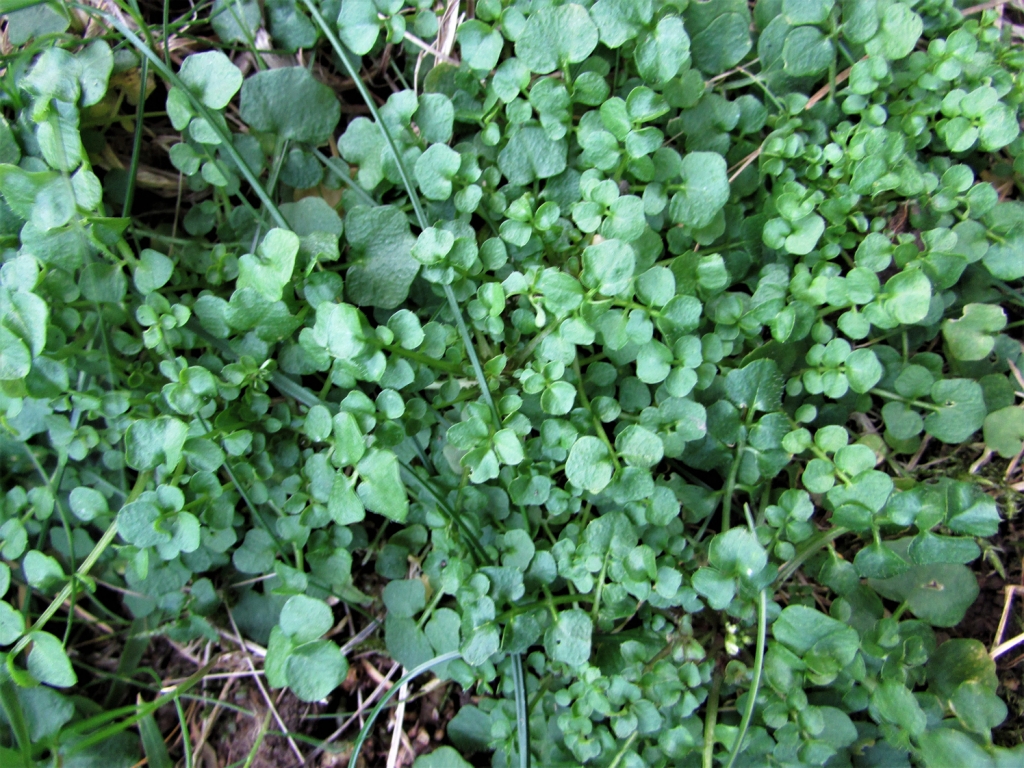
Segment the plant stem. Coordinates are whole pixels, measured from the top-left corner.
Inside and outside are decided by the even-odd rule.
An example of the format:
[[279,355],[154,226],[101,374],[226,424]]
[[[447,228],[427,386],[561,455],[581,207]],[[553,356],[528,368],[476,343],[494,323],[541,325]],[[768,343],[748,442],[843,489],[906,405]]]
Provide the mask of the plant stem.
[[753,675],[746,706],[726,768],[732,768],[742,749],[742,743],[749,728],[755,707],[763,669],[767,619],[767,601],[766,592],[763,588],[759,593],[758,612],[758,632],[756,645]]
[[721,669],[716,667],[708,700],[705,723],[702,768],[713,768],[713,757],[717,719],[723,675]]
[[[96,562],[113,540],[117,532],[117,520],[115,516],[100,539],[72,577],[33,624],[26,631],[11,652],[11,656],[16,656],[30,643],[29,630],[33,627],[43,627],[56,612],[63,603],[70,597],[76,581],[85,577]],[[146,471],[139,474],[135,485],[124,505],[129,504],[135,501],[145,489],[152,475],[151,471]]]
[[775,580],[776,584],[780,585],[795,573],[805,561],[811,557],[815,552],[841,536],[850,532],[847,528],[838,526],[826,531],[821,532],[806,545],[801,552],[781,568]]
[[617,753],[607,768],[617,768],[634,741],[636,740],[639,732],[635,729],[620,750]]

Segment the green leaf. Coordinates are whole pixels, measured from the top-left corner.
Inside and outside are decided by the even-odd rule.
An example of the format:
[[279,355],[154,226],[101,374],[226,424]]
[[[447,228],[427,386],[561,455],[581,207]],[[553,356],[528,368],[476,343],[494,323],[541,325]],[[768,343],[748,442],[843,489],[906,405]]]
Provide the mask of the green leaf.
[[948,319],[943,322],[942,330],[951,353],[958,360],[971,361],[982,360],[990,354],[995,345],[995,334],[1006,328],[1007,320],[1005,310],[997,305],[975,303],[964,306],[962,317],[958,319]]
[[333,616],[330,608],[321,600],[303,595],[293,595],[282,607],[279,619],[279,624],[283,632],[295,643],[299,644],[316,640],[328,631],[333,625]]
[[925,319],[929,311],[932,293],[931,283],[921,270],[905,270],[891,278],[885,284],[884,293],[889,297],[885,302],[885,308],[898,322],[910,325]]
[[690,54],[690,40],[682,21],[678,16],[671,15],[662,17],[655,28],[641,37],[634,52],[637,69],[644,81],[652,85],[662,85],[674,77],[689,60]]
[[956,444],[964,441],[982,427],[986,414],[983,392],[978,382],[968,379],[948,379],[935,382],[932,388],[931,398],[940,409],[929,414],[924,421],[926,431],[934,437],[946,443]]
[[456,36],[460,46],[462,60],[472,69],[480,71],[490,71],[497,65],[504,42],[501,33],[480,21],[474,19],[463,22],[458,28]]
[[703,72],[710,75],[721,73],[739,63],[752,48],[749,11],[744,13],[724,13],[718,16],[705,27],[691,36],[691,52],[695,65]]
[[420,130],[420,135],[423,140],[432,143],[448,143],[453,136],[454,107],[451,101],[446,95],[439,93],[426,93],[419,96],[419,105],[414,115],[417,126]]
[[788,24],[795,26],[809,24],[821,24],[827,20],[834,5],[834,0],[783,0],[782,11]]
[[616,437],[615,446],[618,453],[627,464],[647,468],[653,467],[660,462],[664,454],[664,447],[660,438],[653,432],[639,425],[634,424],[627,427]]
[[706,598],[711,609],[718,611],[724,610],[731,602],[736,592],[736,582],[734,578],[728,576],[713,568],[702,567],[695,572],[692,578],[692,586],[698,593]]
[[599,493],[607,487],[613,474],[613,467],[608,449],[602,441],[593,436],[582,436],[574,443],[569,453],[565,468],[566,476],[573,485],[593,493]]
[[419,186],[424,196],[429,200],[442,201],[447,200],[452,194],[452,182],[459,170],[461,163],[460,154],[444,144],[433,144],[422,154],[417,158],[414,168],[414,173]]
[[609,239],[598,244],[585,247],[583,254],[584,269],[580,279],[587,287],[592,288],[607,296],[613,296],[626,290],[631,283],[636,263],[634,250],[629,244],[617,239]]
[[42,37],[46,35],[63,33],[70,25],[70,20],[67,13],[58,6],[41,4],[7,12],[8,26],[7,31],[9,42],[14,45],[19,46],[27,42],[34,37]]
[[472,768],[471,764],[466,761],[462,757],[456,750],[448,746],[440,746],[428,754],[417,757],[413,764],[413,768]]
[[132,423],[125,434],[125,456],[127,465],[139,471],[154,470],[162,464],[172,468],[178,464],[188,431],[187,425],[177,419],[163,416],[150,420],[139,420]]
[[61,641],[56,637],[46,632],[38,631],[32,631],[28,636],[32,644],[27,663],[29,673],[40,682],[59,688],[67,688],[77,684],[77,677]]
[[933,564],[911,567],[903,574],[889,579],[869,581],[870,586],[882,596],[900,602],[906,601],[911,612],[918,618],[936,627],[950,627],[958,624],[977,597],[979,592],[977,581],[969,568],[959,564]]
[[992,693],[996,691],[999,684],[995,663],[982,643],[974,639],[957,638],[948,640],[940,645],[928,661],[927,670],[929,690],[942,698],[951,699],[962,684],[975,684]]
[[60,173],[53,171],[28,172],[14,165],[0,164],[0,192],[14,213],[44,231],[63,226],[75,215],[76,205],[71,187]]
[[815,27],[809,26],[800,26],[791,30],[786,38],[782,53],[782,59],[784,63],[784,71],[788,74],[798,77],[813,76],[825,71],[835,61],[835,48],[831,40]]
[[396,522],[404,523],[408,515],[409,505],[406,490],[400,476],[398,462],[394,454],[385,450],[371,450],[356,466],[362,480],[356,490],[366,509],[382,515]]
[[671,200],[670,213],[673,221],[697,229],[708,226],[729,200],[730,192],[726,161],[721,155],[711,152],[690,152],[683,158],[679,172],[683,189],[674,195]]
[[244,77],[241,72],[226,55],[219,51],[208,51],[192,54],[185,59],[178,73],[181,80],[187,87],[203,104],[211,109],[224,109],[242,86]]
[[810,214],[791,222],[792,231],[784,240],[785,251],[795,255],[805,255],[811,252],[817,244],[825,228],[825,220],[816,214]]
[[576,389],[573,385],[563,381],[558,381],[549,385],[541,394],[541,407],[544,412],[553,415],[563,415],[569,413],[575,403]]
[[46,303],[38,296],[25,290],[8,291],[0,286],[0,323],[20,338],[27,346],[32,356],[37,356],[42,353],[46,341],[48,313]]
[[535,73],[546,74],[561,68],[584,61],[595,49],[599,40],[599,32],[586,9],[579,5],[571,3],[562,6],[541,8],[530,15],[523,31],[516,40],[515,47],[516,56]]
[[845,360],[845,373],[851,389],[858,393],[866,393],[881,380],[883,373],[882,366],[873,350],[866,348],[862,348],[853,351]]
[[992,412],[986,416],[983,425],[984,440],[987,447],[1006,459],[1010,459],[1017,455],[1024,447],[1024,408],[1011,406]]
[[313,23],[299,10],[297,0],[267,0],[264,5],[266,10],[272,36],[279,47],[291,52],[304,48],[313,48],[318,38],[317,30]]
[[174,264],[167,256],[152,249],[143,249],[139,256],[139,262],[134,271],[134,284],[141,294],[146,295],[160,289],[167,283],[173,273]]
[[715,536],[710,545],[708,557],[711,564],[722,573],[750,580],[767,565],[767,553],[752,533],[744,528],[733,528],[726,532]]
[[310,702],[318,701],[324,698],[340,685],[347,675],[348,664],[339,647],[330,640],[320,640],[296,647],[287,658],[286,667],[286,678],[289,687],[300,700]]
[[783,378],[775,361],[770,359],[761,359],[753,362],[742,368],[734,369],[727,374],[725,380],[725,392],[730,401],[739,408],[751,409],[762,412],[776,411],[781,407],[781,398],[783,387]]
[[914,736],[920,736],[925,730],[927,723],[927,717],[911,691],[899,681],[889,679],[882,682],[873,692],[871,698],[871,704],[884,720],[894,723],[907,731]]
[[21,339],[0,325],[0,381],[16,381],[27,376],[31,368],[32,357],[30,352]]
[[410,231],[408,220],[401,210],[393,206],[380,206],[375,208],[359,207],[348,213],[346,237],[351,247],[354,265],[349,268],[346,280],[347,295],[355,304],[391,309],[397,307],[407,298],[411,284],[421,266],[412,256],[412,248],[415,240]]
[[546,631],[544,637],[545,650],[552,660],[564,663],[573,668],[580,667],[589,661],[591,653],[591,640],[593,625],[590,617],[585,611],[578,609],[570,609],[559,612],[555,621]]
[[803,655],[811,651],[818,645],[823,648],[829,648],[838,660],[844,664],[852,660],[860,645],[859,637],[854,629],[816,609],[801,605],[790,605],[782,611],[772,626],[772,635],[779,641],[797,653]]
[[885,7],[881,17],[878,31],[872,39],[868,41],[865,47],[869,55],[880,56],[890,60],[897,60],[905,57],[912,52],[923,31],[923,22],[920,16],[903,3],[895,2]]
[[997,727],[1006,719],[1008,712],[1006,704],[997,696],[978,683],[964,683],[957,689],[952,700],[952,704],[959,720],[965,727],[985,737],[989,736],[992,729]]
[[412,618],[424,608],[426,603],[425,596],[425,588],[423,583],[420,579],[394,580],[385,585],[382,597],[389,614],[397,617]]
[[516,185],[526,185],[537,179],[544,179],[556,176],[566,170],[568,145],[564,139],[552,140],[541,126],[527,125],[511,135],[508,142],[498,155],[498,166],[510,183]]
[[210,15],[211,23],[219,39],[225,43],[239,42],[243,44],[252,43],[262,22],[260,6],[256,0],[215,0]]
[[274,228],[267,233],[255,254],[244,254],[239,259],[237,289],[253,288],[271,302],[282,299],[284,289],[291,279],[300,244],[299,237],[294,233],[284,229]]
[[332,89],[317,81],[305,67],[284,67],[259,72],[246,79],[241,89],[240,114],[243,121],[255,130],[277,134],[278,138],[309,142],[315,146],[325,142],[335,129],[340,118],[340,106]]
[[906,572],[910,565],[891,549],[883,544],[875,542],[859,551],[854,560],[854,565],[862,578],[889,579]]
[[22,564],[22,569],[26,580],[29,585],[45,592],[49,592],[62,583],[66,577],[60,564],[56,559],[36,550],[30,550],[24,557]]
[[382,23],[378,18],[378,10],[373,0],[342,0],[337,18],[338,35],[344,45],[354,53],[361,56],[369,52],[375,43]]
[[11,605],[4,601],[0,601],[0,646],[8,645],[17,641],[25,631],[25,622],[23,614],[19,611],[15,610]]
[[928,768],[960,768],[965,765],[974,768],[995,768],[995,764],[988,753],[970,736],[964,732],[947,728],[938,727],[921,734],[918,743],[921,756]]

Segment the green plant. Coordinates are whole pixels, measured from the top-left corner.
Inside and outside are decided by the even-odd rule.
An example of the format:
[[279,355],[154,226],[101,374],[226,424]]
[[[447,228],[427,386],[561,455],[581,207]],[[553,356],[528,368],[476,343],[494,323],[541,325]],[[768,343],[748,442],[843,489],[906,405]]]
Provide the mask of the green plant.
[[[964,444],[976,436],[1006,459],[1020,453],[1024,431],[1016,379],[1024,242],[1021,46],[993,9],[964,17],[949,0],[904,1],[743,0],[600,0],[587,4],[477,0],[473,17],[450,29],[432,4],[384,0],[217,2],[206,10],[221,46],[246,50],[258,66],[248,77],[216,46],[171,65],[157,41],[192,23],[192,15],[155,24],[132,2],[116,16],[82,6],[21,8],[8,17],[12,52],[0,80],[0,448],[5,495],[0,517],[1,756],[18,765],[105,748],[138,759],[127,729],[138,722],[150,763],[167,762],[151,712],[189,689],[100,715],[58,691],[77,680],[55,617],[71,601],[96,601],[94,577],[126,589],[130,617],[176,639],[215,638],[223,610],[266,649],[265,681],[310,702],[330,697],[347,675],[348,661],[331,633],[337,600],[362,613],[382,612],[387,652],[412,674],[429,670],[479,695],[447,728],[461,752],[493,751],[493,765],[704,766],[885,764],[1012,766],[1023,753],[992,745],[991,732],[1006,716],[990,658],[977,640],[937,640],[935,629],[957,626],[979,593],[970,565],[1001,523],[995,501],[966,477],[924,482],[897,463],[935,443]],[[134,210],[141,138],[125,170],[95,168],[118,104],[110,76],[138,70],[136,128],[143,123],[147,75],[166,84],[166,119],[181,138],[166,149],[189,200],[183,216],[153,223]],[[371,115],[342,121],[338,98],[313,66],[267,67],[254,41],[265,24],[276,47],[348,73]],[[381,55],[406,86],[384,97],[362,82],[360,57]],[[88,42],[64,32],[87,17],[103,34]],[[416,760],[439,766],[452,751]]]

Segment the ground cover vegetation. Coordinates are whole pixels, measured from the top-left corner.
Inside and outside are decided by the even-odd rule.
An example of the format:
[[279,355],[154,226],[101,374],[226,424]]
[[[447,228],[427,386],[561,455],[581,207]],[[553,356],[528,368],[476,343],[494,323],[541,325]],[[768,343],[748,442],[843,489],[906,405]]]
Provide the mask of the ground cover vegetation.
[[[319,0],[5,4],[0,127],[0,761],[6,766],[206,766],[196,712],[256,713],[210,685],[233,652],[270,707],[237,765],[259,765],[261,742],[275,732],[291,744],[277,764],[461,766],[902,766],[1004,768],[1024,764],[1019,705],[1008,711],[995,665],[1022,627],[1010,605],[992,648],[958,628],[979,594],[978,576],[1021,557],[999,545],[1022,489],[1024,249],[1021,6],[1011,2],[964,8],[949,0],[599,0],[595,2]],[[315,702],[331,733],[287,729],[271,701]],[[403,714],[429,700],[443,715],[436,735],[410,743]],[[172,683],[152,668],[157,643],[195,662]],[[372,690],[359,682],[370,656],[395,664]],[[114,666],[91,662],[96,642],[117,648]]]

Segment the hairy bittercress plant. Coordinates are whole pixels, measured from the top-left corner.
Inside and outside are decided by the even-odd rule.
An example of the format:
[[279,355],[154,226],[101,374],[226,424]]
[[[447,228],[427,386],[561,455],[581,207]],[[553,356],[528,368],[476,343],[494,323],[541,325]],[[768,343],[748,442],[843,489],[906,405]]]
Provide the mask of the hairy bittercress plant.
[[[494,765],[533,764],[619,766],[717,765],[1018,765],[1022,751],[993,747],[990,733],[1007,715],[987,651],[977,640],[938,640],[935,629],[956,626],[979,593],[970,566],[1001,521],[995,502],[971,481],[904,476],[899,463],[932,441],[956,445],[978,438],[1005,458],[1021,451],[1024,416],[1010,372],[1022,349],[1006,332],[1021,313],[1024,241],[1021,125],[1023,52],[991,10],[964,18],[949,0],[760,0],[751,12],[745,0],[608,0],[574,3],[480,0],[456,29],[432,4],[384,0],[216,2],[211,23],[221,42],[247,46],[264,27],[282,53],[302,49],[317,66],[261,66],[246,76],[220,49],[189,54],[175,70],[129,24],[99,14],[104,39],[36,38],[64,30],[49,5],[10,14],[9,40],[26,44],[6,59],[0,122],[0,453],[5,494],[0,519],[0,643],[8,652],[1,687],[0,755],[30,765],[47,750],[71,756],[87,727],[64,726],[87,715],[61,693],[78,679],[55,626],[33,618],[50,597],[92,599],[88,571],[126,589],[126,611],[177,640],[216,636],[227,609],[243,633],[267,646],[265,680],[310,702],[332,696],[349,666],[331,632],[338,600],[381,616],[388,653],[409,670],[451,653],[431,670],[478,695],[447,727],[460,751],[494,750]],[[166,115],[180,139],[166,148],[189,201],[177,229],[120,210],[137,180],[119,169],[98,173],[114,75],[137,70],[141,56],[166,86]],[[339,58],[403,61],[378,118],[346,118],[320,70]],[[467,764],[449,747],[416,765]],[[788,582],[797,570],[820,591]]]

